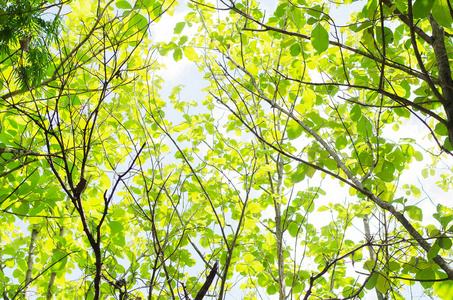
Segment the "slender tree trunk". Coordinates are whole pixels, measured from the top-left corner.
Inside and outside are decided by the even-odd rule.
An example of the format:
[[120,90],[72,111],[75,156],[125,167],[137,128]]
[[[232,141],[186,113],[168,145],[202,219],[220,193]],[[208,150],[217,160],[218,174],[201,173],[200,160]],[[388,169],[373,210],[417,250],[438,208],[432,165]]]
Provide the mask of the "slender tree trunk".
[[[365,234],[366,239],[369,241],[371,240],[371,237],[369,223],[369,219],[368,215],[364,215],[363,219]],[[370,258],[373,262],[375,259],[375,254],[373,249],[372,246],[368,246],[368,247]],[[378,300],[384,300],[384,298],[381,292],[380,292],[375,288]]]
[[[48,287],[46,295],[46,300],[51,300],[52,298],[52,287],[55,281],[55,279],[57,272],[52,272],[49,279]],[[59,236],[62,237],[64,236],[65,229],[63,225],[60,229],[60,231]]]
[[279,298],[279,300],[283,300],[286,299],[286,295],[285,290],[286,290],[285,279],[284,263],[283,248],[283,226],[281,218],[281,204],[280,200],[281,194],[281,186],[283,182],[283,166],[280,154],[277,159],[277,184],[275,192],[279,197],[274,199],[274,206],[276,217],[275,215],[276,230],[275,237],[276,235],[277,250],[278,272]]
[[38,236],[39,230],[39,224],[34,224],[33,226],[31,238],[28,253],[27,269],[25,281],[24,283],[26,288],[25,289],[25,298],[28,298],[28,286],[30,283],[32,279],[33,263],[34,258],[34,254],[36,246],[35,244]]
[[[0,248],[0,270],[3,274],[4,273],[3,264],[2,256],[1,247]],[[2,293],[3,299],[8,300],[9,300],[9,299],[6,293],[6,290]],[[0,234],[0,245],[2,241]]]

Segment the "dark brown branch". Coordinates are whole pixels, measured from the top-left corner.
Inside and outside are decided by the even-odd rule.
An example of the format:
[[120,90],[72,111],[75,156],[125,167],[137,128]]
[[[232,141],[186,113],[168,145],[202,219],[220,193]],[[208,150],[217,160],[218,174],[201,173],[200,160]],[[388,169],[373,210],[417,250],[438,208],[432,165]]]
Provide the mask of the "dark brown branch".
[[453,80],[451,75],[451,71],[448,54],[445,46],[444,35],[444,29],[440,26],[437,23],[430,14],[428,17],[432,28],[433,36],[433,41],[432,45],[436,59],[437,66],[438,70],[438,75],[442,91],[442,95],[444,100],[443,104],[447,117],[448,123],[447,127],[449,134],[449,138],[451,145],[453,142]]
[[444,104],[444,99],[443,97],[435,86],[433,81],[431,79],[423,61],[421,55],[420,50],[419,52],[415,33],[415,26],[413,23],[412,5],[412,1],[410,0],[408,2],[408,7],[409,15],[408,15],[410,34],[412,47],[414,51],[414,54],[418,63],[420,69],[422,73],[426,76],[427,80],[426,81],[428,84],[431,90],[439,101],[443,104]]
[[215,263],[210,272],[204,284],[198,293],[194,300],[202,300],[212,283],[215,277],[218,267],[218,262],[215,262]]
[[306,85],[319,86],[341,86],[350,88],[354,88],[368,90],[376,92],[391,99],[403,104],[405,106],[409,106],[414,108],[432,117],[441,123],[447,126],[448,122],[442,118],[437,114],[430,110],[423,107],[418,104],[399,96],[389,92],[381,89],[377,89],[370,86],[365,86],[349,84],[345,84],[333,82],[329,83],[321,83],[307,82],[291,78],[283,74],[276,70],[275,71],[285,79],[301,83]]
[[41,153],[39,152],[26,149],[1,149],[0,147],[0,155],[4,153],[8,153],[12,154],[19,155],[19,154],[27,156],[27,155],[32,156],[54,156],[56,155],[51,153],[49,154]]

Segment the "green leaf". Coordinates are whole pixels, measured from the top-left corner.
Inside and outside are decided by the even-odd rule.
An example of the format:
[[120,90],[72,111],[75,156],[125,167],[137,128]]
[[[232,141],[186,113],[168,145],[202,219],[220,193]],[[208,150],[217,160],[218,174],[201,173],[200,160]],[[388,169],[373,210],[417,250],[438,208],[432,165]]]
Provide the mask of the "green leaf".
[[445,230],[450,222],[451,221],[453,220],[453,213],[452,215],[450,209],[438,204],[437,208],[438,212],[433,214],[433,216],[441,225],[443,230],[444,229]]
[[120,9],[132,9],[132,7],[130,3],[126,1],[120,0],[122,1],[117,1],[116,4],[117,8]]
[[298,165],[296,171],[294,171],[291,175],[291,181],[292,183],[296,183],[300,182],[304,179],[308,169],[308,165],[302,163]]
[[447,0],[435,0],[431,13],[438,24],[446,28],[451,28],[452,22],[453,21],[450,12]]
[[369,270],[367,271],[372,271],[375,267],[376,269],[376,261],[370,259],[364,262],[364,269]]
[[423,171],[421,172],[424,179],[425,178],[426,179],[429,175],[429,170],[426,168],[421,170]]
[[290,54],[294,57],[300,54],[301,52],[301,46],[299,42],[297,42],[293,44],[290,48]]
[[365,288],[369,290],[370,290],[374,288],[375,288],[377,281],[378,275],[380,274],[376,273],[373,273],[367,282],[366,281]]
[[175,27],[174,30],[174,34],[180,34],[184,28],[186,24],[186,22],[178,22]]
[[408,216],[412,219],[416,221],[422,221],[423,217],[423,214],[422,209],[417,206],[407,206],[406,205],[405,210],[408,214]]
[[188,37],[185,35],[183,35],[179,40],[178,45],[181,46],[185,44],[188,40]]
[[388,269],[392,272],[398,272],[401,267],[402,266],[398,263],[394,261],[390,261],[388,264]]
[[323,159],[322,162],[324,165],[325,166],[330,170],[336,170],[338,167],[337,162],[332,158],[325,158],[327,159]]
[[261,273],[259,274],[258,275],[258,285],[262,287],[263,287],[267,286],[268,282],[268,278],[262,273]]
[[152,0],[137,0],[136,5],[135,3],[135,8],[140,9],[151,10],[154,3],[154,1]]
[[434,283],[433,288],[436,293],[440,298],[441,299],[451,299],[451,295],[453,295],[453,282],[452,280],[449,280],[445,281],[441,281]]
[[393,33],[391,29],[387,27],[384,27],[384,38],[383,40],[382,35],[382,27],[378,26],[376,28],[376,35],[378,43],[382,45],[384,40],[385,42],[386,45],[391,43],[393,40]]
[[348,143],[348,140],[346,136],[345,135],[341,135],[336,139],[335,144],[336,148],[339,150],[341,150],[347,147]]
[[195,50],[191,47],[184,47],[183,50],[184,54],[189,60],[194,61],[198,58],[198,55]]
[[357,124],[357,131],[358,135],[364,138],[370,138],[372,135],[372,131],[373,127],[371,122],[366,118],[362,116],[358,123]]
[[247,207],[247,212],[252,213],[252,214],[255,213],[261,212],[263,209],[260,205],[259,203],[250,203]]
[[292,237],[296,237],[299,230],[299,225],[295,222],[293,221],[292,223],[291,221],[288,227],[288,231]]
[[[432,280],[436,279],[435,277],[435,273],[433,269],[428,267],[428,268],[423,269],[418,272],[417,273],[415,278],[418,280]],[[435,282],[431,281],[421,281],[420,283],[425,289],[430,288],[433,284]]]
[[319,212],[323,212],[324,211],[329,210],[329,207],[324,205],[322,206],[320,206],[317,211]]
[[434,129],[434,132],[439,135],[444,136],[448,136],[449,133],[447,127],[445,125],[441,123],[437,123]]
[[139,14],[135,14],[131,19],[131,24],[138,30],[142,31],[147,29],[148,25],[148,20],[143,16]]
[[438,243],[434,243],[431,248],[428,252],[427,254],[427,258],[430,262],[434,257],[436,257],[441,248]]
[[109,223],[110,229],[113,234],[123,233],[124,227],[122,222],[118,221],[110,221]]
[[18,205],[13,206],[13,212],[21,216],[26,216],[29,210],[30,206],[28,202],[22,202],[21,204],[17,206]]
[[286,50],[289,46],[294,44],[295,42],[296,44],[296,39],[294,38],[290,38],[283,40],[280,45],[282,49],[285,49]]
[[362,112],[361,107],[358,105],[354,105],[350,112],[351,120],[355,122],[356,122],[361,118]]
[[55,272],[56,271],[60,271],[64,269],[68,260],[68,255],[66,255],[66,253],[58,249],[55,249],[53,250],[52,261],[53,266],[52,264],[51,270]]
[[8,20],[9,19],[7,13],[8,12],[3,9],[0,9],[0,25],[1,25],[5,24]]
[[178,61],[182,59],[182,55],[183,53],[181,49],[182,48],[179,48],[175,49],[175,50],[173,54],[173,57],[175,61]]
[[453,146],[451,142],[450,141],[449,137],[447,137],[444,142],[444,143],[443,147],[447,150],[449,151],[453,151]]
[[207,238],[206,237],[202,237],[200,240],[200,245],[205,248],[209,247],[210,243],[210,240]]
[[415,151],[414,156],[417,161],[421,161],[423,160],[423,156],[421,152],[417,151]]
[[303,282],[298,281],[298,282],[295,283],[293,287],[293,293],[296,294],[301,293],[303,290],[305,286],[304,286]]
[[19,269],[15,269],[13,272],[13,277],[18,278],[22,277],[23,275],[23,271],[22,273]]
[[316,171],[317,170],[312,167],[307,165],[308,168],[306,174],[309,178],[312,178]]
[[431,11],[432,8],[435,1],[433,0],[416,0],[412,7],[413,17],[417,19],[426,18]]
[[452,245],[452,243],[451,239],[444,235],[443,236],[438,238],[436,241],[436,243],[438,243],[441,248],[447,250],[451,249]]
[[[362,11],[369,19],[373,19],[376,13],[377,9],[377,0],[371,0],[370,2],[369,0],[363,8]],[[397,2],[399,2],[398,0]]]
[[382,294],[386,294],[388,290],[390,287],[390,283],[388,279],[384,276],[380,274],[379,274],[377,278],[376,287],[376,289],[382,293]]
[[280,3],[275,10],[274,15],[275,17],[279,18],[283,16],[286,12],[288,5],[288,3]]
[[312,30],[311,35],[311,42],[316,51],[320,54],[321,53],[328,49],[329,43],[329,38],[328,31],[320,24],[319,24]]
[[393,173],[389,172],[382,171],[382,172],[375,173],[377,177],[385,182],[392,182],[394,178]]
[[18,123],[13,119],[11,118],[7,120],[12,127],[16,129],[18,129]]
[[287,135],[289,140],[293,140],[297,138],[303,133],[303,129],[301,125],[297,122],[295,120],[291,120],[288,122],[287,129]]
[[163,10],[162,3],[161,5],[158,1],[153,7],[152,12],[153,16],[157,18],[158,17],[162,14]]
[[269,285],[266,289],[266,292],[270,295],[272,295],[276,294],[278,290],[277,291],[277,287],[273,284]]
[[410,111],[403,107],[396,107],[394,110],[394,111],[397,115],[405,118],[409,118],[410,116]]
[[403,96],[404,98],[408,98],[411,94],[411,88],[408,82],[406,81],[408,80],[403,80],[400,85],[405,91],[405,94]]

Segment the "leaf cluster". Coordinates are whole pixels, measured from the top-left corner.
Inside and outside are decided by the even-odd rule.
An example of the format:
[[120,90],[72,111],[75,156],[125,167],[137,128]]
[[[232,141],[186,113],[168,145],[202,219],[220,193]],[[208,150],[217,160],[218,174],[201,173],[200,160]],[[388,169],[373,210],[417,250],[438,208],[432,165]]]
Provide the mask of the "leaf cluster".
[[[61,23],[61,19],[59,15],[48,11],[50,7],[58,8],[58,4],[49,5],[48,3],[40,1],[27,0],[25,1],[9,1],[0,3],[0,52],[1,66],[3,70],[9,67],[13,67],[17,84],[23,89],[28,89],[37,86],[43,79],[50,64],[51,58],[47,48],[48,44],[56,41]],[[27,44],[23,50],[20,42]]]

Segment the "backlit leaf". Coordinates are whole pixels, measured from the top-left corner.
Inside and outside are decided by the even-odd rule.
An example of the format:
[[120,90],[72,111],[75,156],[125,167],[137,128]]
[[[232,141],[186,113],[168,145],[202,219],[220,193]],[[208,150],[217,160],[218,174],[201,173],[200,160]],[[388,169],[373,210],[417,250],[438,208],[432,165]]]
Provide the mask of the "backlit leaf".
[[378,274],[376,284],[376,289],[383,294],[385,294],[388,290],[390,287],[390,283],[388,279],[384,276],[380,274]]
[[411,219],[418,221],[422,221],[423,217],[422,209],[417,206],[407,206],[406,205],[405,210],[408,214]]
[[436,0],[416,0],[412,7],[413,13],[413,17],[416,18],[426,18],[429,13],[430,13],[431,9],[432,8],[435,1]]
[[117,1],[116,4],[117,8],[122,9],[132,9],[132,7],[130,3],[126,1],[122,0],[121,1]]
[[320,24],[319,24],[312,30],[311,35],[311,42],[316,51],[320,54],[321,53],[328,49],[329,43],[329,36],[327,30]]
[[293,140],[299,137],[303,132],[303,128],[296,121],[292,120],[288,121],[287,130],[288,139]]
[[178,22],[175,27],[174,29],[174,33],[176,34],[180,34],[184,28],[186,24],[186,22]]
[[449,299],[453,293],[453,283],[451,280],[448,280],[444,281],[439,281],[434,283],[433,286],[434,290],[436,293],[440,298],[441,299]]
[[451,28],[451,25],[453,21],[452,17],[450,13],[450,9],[448,4],[447,1],[449,0],[434,0],[434,3],[431,12],[434,18],[437,22],[440,25],[446,28]]
[[299,55],[301,51],[301,47],[299,43],[297,42],[293,44],[290,48],[290,54],[293,56],[297,56]]

